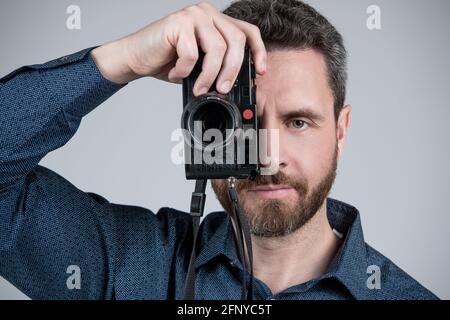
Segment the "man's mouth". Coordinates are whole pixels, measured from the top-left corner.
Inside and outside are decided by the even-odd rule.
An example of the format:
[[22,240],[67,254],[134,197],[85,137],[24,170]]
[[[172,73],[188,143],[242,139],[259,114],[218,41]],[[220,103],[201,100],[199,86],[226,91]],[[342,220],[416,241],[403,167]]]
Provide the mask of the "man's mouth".
[[287,185],[262,185],[264,186],[259,186],[248,190],[248,192],[257,196],[258,197],[266,199],[276,199],[283,198],[287,196],[292,192],[295,190],[291,187]]

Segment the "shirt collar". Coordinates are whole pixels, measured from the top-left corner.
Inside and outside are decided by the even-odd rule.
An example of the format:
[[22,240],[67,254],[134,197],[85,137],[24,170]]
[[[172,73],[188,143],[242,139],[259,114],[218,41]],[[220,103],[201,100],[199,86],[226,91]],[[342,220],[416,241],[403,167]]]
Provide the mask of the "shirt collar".
[[209,262],[222,254],[237,264],[239,263],[236,250],[234,248],[234,244],[232,232],[232,228],[229,215],[222,211],[210,213],[203,221],[199,231],[200,241],[200,251],[196,259],[195,264],[196,269]]
[[[344,241],[330,265],[326,274],[317,279],[311,281],[319,281],[326,278],[334,278],[341,282],[355,298],[364,298],[364,293],[367,289],[366,285],[367,275],[366,247],[363,235],[359,211],[355,207],[335,199],[327,198],[327,214],[330,226],[344,236]],[[231,222],[228,215],[222,211],[211,213],[204,221],[200,230],[201,241],[200,250],[195,263],[196,269],[221,255],[225,256],[232,262],[239,266],[240,264],[233,239]]]
[[331,226],[345,236],[344,241],[329,267],[328,273],[322,277],[333,277],[340,281],[349,291],[355,298],[359,299],[364,298],[367,291],[367,261],[366,244],[363,235],[359,211],[355,207],[340,201],[328,198],[327,205],[327,214]]

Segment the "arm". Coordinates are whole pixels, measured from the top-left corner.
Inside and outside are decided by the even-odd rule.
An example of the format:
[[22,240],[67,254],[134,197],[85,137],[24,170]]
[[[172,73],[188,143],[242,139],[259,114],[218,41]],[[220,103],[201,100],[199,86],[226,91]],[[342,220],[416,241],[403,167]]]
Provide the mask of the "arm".
[[[196,94],[202,93],[202,88],[209,88],[217,77],[218,92],[228,93],[229,89],[223,89],[221,85],[236,78],[241,65],[246,36],[254,53],[257,71],[264,72],[265,50],[258,31],[249,24],[226,17],[207,4],[202,3],[182,10],[157,21],[129,36],[96,48],[93,52],[89,49],[40,65],[27,66],[13,72],[0,80],[0,274],[32,298],[110,298],[114,296],[114,277],[119,264],[125,270],[121,258],[132,248],[129,260],[136,262],[135,255],[149,256],[161,252],[172,257],[175,242],[180,240],[179,232],[167,227],[175,219],[167,214],[155,216],[142,208],[110,206],[106,200],[83,192],[55,173],[37,164],[48,153],[64,145],[75,133],[83,117],[130,81],[145,76],[176,82],[189,75],[197,60],[199,45],[206,53],[205,64],[194,89]],[[70,266],[79,266],[82,274],[81,290],[68,290],[66,281],[69,276],[66,272]],[[143,253],[142,249],[153,245],[164,249]],[[155,266],[149,273],[156,274],[166,271]],[[129,282],[129,273],[120,271],[124,282]],[[140,238],[150,242],[143,245],[135,245]],[[172,230],[169,237],[159,236],[168,229]],[[169,246],[153,239],[168,239]],[[179,228],[185,230],[187,226],[183,225]],[[236,43],[230,39],[240,39]],[[165,260],[156,258],[151,261]]]
[[[64,145],[75,133],[83,116],[99,105],[123,86],[113,83],[102,77],[90,55],[91,48],[44,64],[24,67],[8,75],[0,80],[0,202],[0,274],[32,298],[107,298],[106,282],[108,270],[108,255],[100,231],[105,227],[96,202],[90,197],[77,189],[64,179],[48,169],[38,166],[38,162],[49,152]],[[69,276],[66,272],[70,265],[78,265],[82,269],[84,282],[91,284],[89,290],[68,290],[66,283]]]
[[91,49],[87,49],[74,54],[42,64],[23,67],[0,79],[0,108],[2,112],[0,119],[0,190],[7,188],[17,182],[23,181],[26,175],[33,170],[42,158],[48,153],[66,144],[75,133],[83,117],[124,86],[112,82],[102,77],[90,55]]

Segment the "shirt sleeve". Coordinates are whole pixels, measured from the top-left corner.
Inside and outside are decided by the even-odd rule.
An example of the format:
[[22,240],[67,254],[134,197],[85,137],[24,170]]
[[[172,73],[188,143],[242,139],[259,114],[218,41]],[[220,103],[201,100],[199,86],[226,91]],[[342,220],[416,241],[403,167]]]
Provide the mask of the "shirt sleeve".
[[66,144],[75,133],[83,117],[124,86],[112,82],[103,77],[96,66],[90,54],[92,47],[73,54],[42,64],[26,66],[14,71],[0,80],[0,190],[4,189],[19,180],[23,180],[28,173],[32,171],[46,154]]
[[109,81],[102,76],[91,57],[91,48],[39,65],[25,66],[0,79],[0,275],[32,299],[165,299],[174,297],[172,279],[176,278],[178,283],[182,283],[189,260],[192,227],[190,215],[170,208],[161,208],[156,214],[143,207],[115,204],[96,194],[84,192],[53,171],[37,164],[46,154],[64,145],[75,133],[83,117],[124,86]]
[[48,153],[66,144],[75,133],[83,117],[124,86],[111,82],[103,77],[97,68],[89,52],[94,48],[90,48],[43,64],[25,66],[0,79],[0,274],[32,299],[98,299],[111,298],[113,294],[113,257],[111,249],[114,237],[105,200],[99,197],[82,192],[63,178],[50,170],[38,165],[39,161]]

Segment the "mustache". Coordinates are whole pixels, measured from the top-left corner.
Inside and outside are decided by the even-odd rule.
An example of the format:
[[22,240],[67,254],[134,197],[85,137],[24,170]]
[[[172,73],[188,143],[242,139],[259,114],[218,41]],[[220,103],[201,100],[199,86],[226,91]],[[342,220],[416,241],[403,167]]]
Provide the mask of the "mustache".
[[287,185],[300,192],[304,194],[307,192],[307,187],[308,185],[306,179],[295,179],[287,175],[281,171],[279,171],[274,175],[258,175],[253,181],[248,179],[246,180],[238,180],[236,183],[236,189],[238,192],[256,188],[256,187],[268,185],[272,184],[273,185]]

